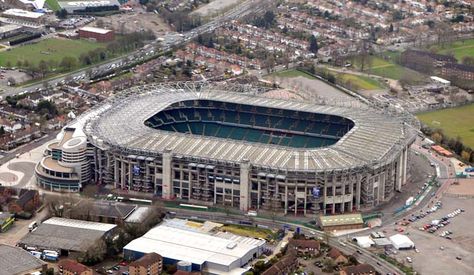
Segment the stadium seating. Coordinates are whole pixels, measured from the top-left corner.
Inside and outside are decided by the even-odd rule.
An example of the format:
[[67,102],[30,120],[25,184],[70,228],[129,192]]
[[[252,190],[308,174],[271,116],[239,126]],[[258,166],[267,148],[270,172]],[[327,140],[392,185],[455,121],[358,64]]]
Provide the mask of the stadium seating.
[[272,109],[268,108],[208,101],[186,101],[170,107],[158,113],[147,120],[145,124],[150,127],[167,131],[174,131],[189,134],[224,138],[284,146],[288,146],[301,148],[326,146],[334,143],[352,127],[352,122],[344,118],[323,114],[319,114]]

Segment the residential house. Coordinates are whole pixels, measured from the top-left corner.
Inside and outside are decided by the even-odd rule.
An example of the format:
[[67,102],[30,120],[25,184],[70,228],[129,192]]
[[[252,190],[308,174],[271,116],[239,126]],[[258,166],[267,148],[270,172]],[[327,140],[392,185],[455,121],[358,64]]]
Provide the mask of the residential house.
[[316,255],[319,253],[320,249],[320,242],[315,240],[305,239],[292,239],[289,241],[288,248],[290,250],[295,250],[299,254],[309,254]]
[[298,267],[298,262],[296,254],[292,251],[288,251],[286,255],[282,257],[279,261],[272,265],[272,266],[262,273],[262,275],[283,275],[290,274],[295,271]]
[[58,262],[59,274],[62,275],[90,275],[94,274],[92,269],[88,267],[73,260],[67,259],[63,259]]
[[349,266],[342,269],[339,274],[342,275],[373,275],[377,274],[377,273],[374,267],[368,264],[360,264],[353,266]]
[[335,263],[339,265],[340,264],[345,264],[349,261],[348,260],[337,248],[333,248],[328,252],[327,256],[333,260],[334,260]]
[[19,213],[24,211],[28,212],[32,212],[38,208],[41,204],[39,193],[37,190],[20,189],[17,194],[18,194],[18,199],[15,200],[9,203],[8,208],[10,212],[15,213]]
[[156,253],[146,253],[143,257],[129,264],[129,275],[158,275],[162,272],[163,266],[163,260],[162,256]]

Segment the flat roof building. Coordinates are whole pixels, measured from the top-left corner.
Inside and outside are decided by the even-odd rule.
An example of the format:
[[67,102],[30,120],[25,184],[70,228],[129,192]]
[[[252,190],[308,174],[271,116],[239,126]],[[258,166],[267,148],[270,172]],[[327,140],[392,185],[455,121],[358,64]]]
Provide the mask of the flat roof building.
[[111,30],[104,29],[100,28],[90,27],[84,27],[80,29],[79,30],[79,36],[80,38],[93,39],[99,42],[105,42],[114,40],[114,32]]
[[224,232],[213,233],[195,230],[190,226],[184,227],[173,221],[179,220],[175,219],[170,222],[166,221],[160,225],[153,228],[143,236],[132,241],[124,247],[124,258],[131,260],[137,259],[148,253],[154,252],[160,254],[163,258],[164,264],[176,263],[180,261],[185,261],[190,262],[192,266],[192,270],[199,271],[204,270],[211,274],[229,274],[236,271],[242,272],[246,271],[242,267],[252,260],[261,255],[263,246],[266,241],[239,236]]
[[43,21],[44,14],[36,12],[26,11],[28,10],[16,9],[8,9],[2,13],[2,16],[8,18],[18,19],[20,20],[38,23],[44,22]]
[[74,1],[61,0],[57,2],[61,8],[66,10],[69,14],[76,13],[91,13],[95,12],[115,10],[119,10],[120,4],[118,0],[95,0],[97,1],[92,0]]
[[361,213],[355,214],[334,215],[330,216],[319,216],[320,224],[321,228],[325,231],[341,230],[354,229],[363,228],[364,224]]
[[19,241],[18,245],[25,247],[35,247],[39,250],[46,249],[59,251],[63,254],[67,254],[70,252],[84,252],[98,241],[106,238],[112,235],[117,225],[109,224],[62,218],[53,217],[40,224],[37,229],[29,233]]

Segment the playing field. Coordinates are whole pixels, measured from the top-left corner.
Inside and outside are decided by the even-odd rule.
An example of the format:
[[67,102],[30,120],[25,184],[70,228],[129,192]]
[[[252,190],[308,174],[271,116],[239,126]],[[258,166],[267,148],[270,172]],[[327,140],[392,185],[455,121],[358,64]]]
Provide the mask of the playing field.
[[468,39],[470,40],[458,41],[457,41],[451,44],[449,44],[443,47],[434,47],[432,48],[441,54],[454,54],[454,57],[459,61],[457,62],[462,62],[463,57],[469,56],[474,57],[474,39]]
[[369,77],[362,76],[351,74],[338,74],[338,79],[341,83],[342,84],[347,86],[351,86],[352,89],[361,90],[374,90],[383,89],[384,87],[376,80]]
[[417,116],[422,122],[431,127],[436,128],[441,128],[449,136],[454,138],[460,136],[464,144],[474,149],[474,104],[470,104],[465,106],[424,113],[418,114]]
[[65,56],[69,56],[78,58],[81,54],[100,47],[105,47],[105,45],[103,44],[85,40],[80,40],[60,39],[52,38],[42,40],[36,43],[17,47],[7,51],[0,52],[0,66],[7,66],[8,62],[14,67],[18,61],[24,62],[26,59],[31,64],[37,65],[41,60],[48,61],[53,60],[59,64]]
[[61,8],[58,3],[58,0],[47,0],[45,1],[47,5],[51,10],[56,11],[60,10]]
[[[405,75],[409,74],[411,78],[416,82],[421,81],[426,77],[421,74],[409,69],[394,63],[394,61],[390,60],[386,60],[382,58],[375,56],[370,56],[370,68],[365,68],[364,71],[369,73],[375,75],[392,79],[398,80],[402,79]],[[361,63],[358,58],[354,58],[352,61],[355,67],[360,70],[361,68]],[[385,54],[393,58],[398,54],[395,53]]]

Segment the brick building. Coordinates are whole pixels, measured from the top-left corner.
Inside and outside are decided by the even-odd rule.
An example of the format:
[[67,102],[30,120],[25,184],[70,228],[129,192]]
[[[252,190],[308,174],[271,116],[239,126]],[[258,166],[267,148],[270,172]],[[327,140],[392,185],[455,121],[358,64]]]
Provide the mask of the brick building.
[[133,262],[129,266],[129,275],[158,275],[162,272],[163,264],[163,260],[162,256],[156,253],[148,253],[139,259]]
[[68,259],[63,259],[58,262],[59,274],[62,275],[90,275],[94,274],[92,270],[86,266],[75,261]]
[[111,30],[104,29],[92,27],[84,27],[80,29],[79,30],[79,38],[93,39],[99,42],[106,42],[114,40],[114,32]]
[[269,268],[262,273],[262,275],[283,275],[290,274],[295,271],[298,267],[298,262],[296,254],[294,251],[289,251],[286,255],[282,257],[279,261],[274,264]]
[[298,254],[304,254],[308,253],[314,255],[320,254],[319,253],[320,248],[320,244],[319,242],[315,240],[299,239],[291,239],[288,245],[288,249],[292,250],[296,250]]
[[425,73],[432,73],[436,68],[440,68],[448,64],[457,63],[457,60],[452,56],[437,54],[429,52],[409,49],[401,54],[400,59],[401,64],[411,69]]
[[447,64],[441,68],[441,75],[448,78],[454,78],[466,80],[474,80],[474,66],[472,66],[461,64]]
[[374,267],[368,264],[358,264],[360,265],[346,267],[344,268],[340,271],[340,275],[373,275],[377,274],[377,273]]

